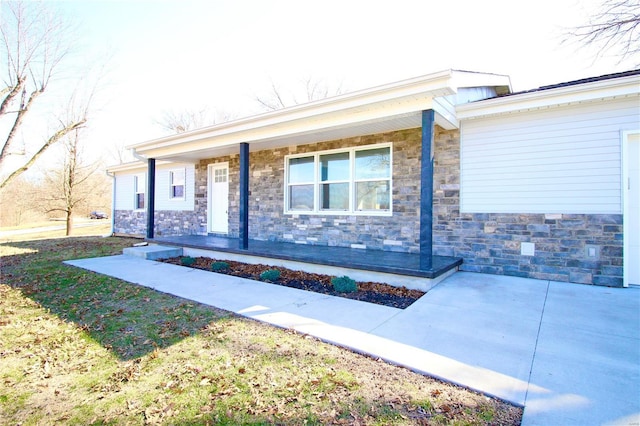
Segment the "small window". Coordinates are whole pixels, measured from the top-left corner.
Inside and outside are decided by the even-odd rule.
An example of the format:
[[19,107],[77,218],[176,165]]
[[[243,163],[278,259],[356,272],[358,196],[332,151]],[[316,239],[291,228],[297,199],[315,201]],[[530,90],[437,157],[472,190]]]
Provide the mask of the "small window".
[[333,150],[285,158],[286,175],[285,206],[288,213],[305,212],[330,213],[336,214],[347,213],[378,214],[391,214],[391,143],[370,146]]
[[145,209],[145,175],[143,174],[138,175],[134,176],[134,191],[135,195],[134,202],[134,209]]
[[228,181],[228,177],[227,173],[229,169],[225,168],[214,169],[214,182],[217,183],[225,183]]
[[182,169],[170,171],[170,199],[184,199],[185,195],[185,171],[186,170]]

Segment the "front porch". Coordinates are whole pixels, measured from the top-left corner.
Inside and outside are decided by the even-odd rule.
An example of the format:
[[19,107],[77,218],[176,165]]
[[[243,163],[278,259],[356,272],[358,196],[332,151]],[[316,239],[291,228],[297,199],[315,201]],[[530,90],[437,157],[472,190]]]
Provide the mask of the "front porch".
[[186,248],[185,253],[198,253],[198,250],[228,254],[246,257],[259,258],[275,260],[291,262],[298,262],[311,266],[310,272],[316,272],[319,268],[338,268],[383,274],[390,274],[403,278],[396,282],[402,283],[413,280],[432,280],[436,282],[456,270],[458,266],[462,264],[462,259],[444,256],[432,256],[431,268],[421,263],[421,256],[416,253],[393,252],[377,250],[355,249],[344,247],[299,244],[282,242],[255,240],[249,240],[247,249],[239,249],[239,239],[215,236],[184,235],[182,236],[166,236],[147,239],[147,242]]

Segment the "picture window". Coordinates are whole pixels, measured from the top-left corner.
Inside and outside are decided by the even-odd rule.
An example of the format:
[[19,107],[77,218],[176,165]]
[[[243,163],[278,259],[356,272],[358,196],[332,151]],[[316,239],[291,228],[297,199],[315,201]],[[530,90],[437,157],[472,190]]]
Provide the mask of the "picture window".
[[347,213],[366,214],[391,213],[391,179],[392,175],[391,144],[378,145],[328,151],[285,157],[286,177],[285,204],[287,213],[301,213],[308,212],[342,214]]

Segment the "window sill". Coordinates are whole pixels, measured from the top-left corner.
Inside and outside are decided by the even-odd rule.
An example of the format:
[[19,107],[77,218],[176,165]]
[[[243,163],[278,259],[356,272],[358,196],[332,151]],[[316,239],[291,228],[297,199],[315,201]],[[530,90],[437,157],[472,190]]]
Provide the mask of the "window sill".
[[392,217],[394,213],[390,210],[388,211],[382,211],[378,212],[372,211],[310,211],[284,211],[284,214],[290,216],[295,215],[299,216],[303,215],[310,216],[365,216],[388,217]]

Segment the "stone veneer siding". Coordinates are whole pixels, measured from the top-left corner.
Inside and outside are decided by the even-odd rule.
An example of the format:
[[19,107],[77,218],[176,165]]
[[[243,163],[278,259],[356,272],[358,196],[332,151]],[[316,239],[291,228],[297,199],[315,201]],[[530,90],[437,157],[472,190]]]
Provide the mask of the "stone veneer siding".
[[[280,241],[304,244],[353,247],[406,252],[419,252],[419,187],[420,165],[420,128],[402,131],[254,152],[250,153],[250,168],[249,235],[251,239]],[[340,215],[284,214],[285,155],[289,155],[375,144],[393,142],[393,216]],[[196,215],[206,217],[207,168],[210,163],[229,162],[229,236],[238,237],[239,175],[239,155],[223,157],[201,161],[196,167]]]
[[[491,213],[460,213],[460,153],[458,132],[449,132],[436,138],[434,184],[434,254],[464,258],[461,270],[560,281],[611,286],[622,286],[622,243],[622,214],[513,214]],[[535,254],[531,256],[521,255],[521,242],[535,243]],[[586,257],[587,246],[594,246],[599,255],[595,258]]]
[[[154,236],[167,236],[190,235],[202,234],[201,227],[203,222],[206,230],[206,216],[200,218],[193,211],[156,211],[154,215],[155,221]],[[114,232],[118,234],[139,235],[146,236],[146,211],[137,211],[117,210],[115,214],[115,223]]]

